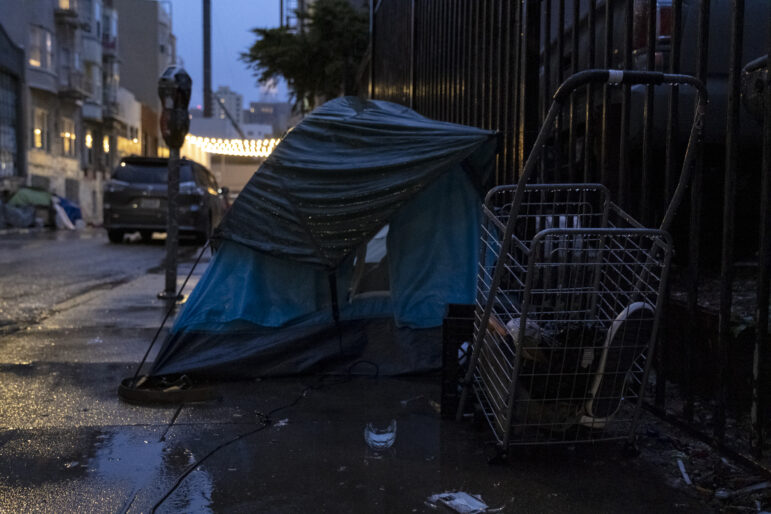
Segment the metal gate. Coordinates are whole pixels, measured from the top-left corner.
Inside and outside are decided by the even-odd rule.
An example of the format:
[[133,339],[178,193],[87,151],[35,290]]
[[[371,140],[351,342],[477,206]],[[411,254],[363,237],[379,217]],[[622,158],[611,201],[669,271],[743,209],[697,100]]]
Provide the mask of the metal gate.
[[[373,5],[370,93],[375,98],[402,103],[431,118],[500,130],[504,142],[495,169],[498,184],[515,182],[555,88],[572,73],[589,68],[653,70],[694,75],[706,83],[711,100],[689,200],[674,223],[676,273],[662,338],[672,350],[657,353],[654,405],[663,410],[675,410],[680,418],[723,444],[761,456],[769,405],[768,306],[771,247],[769,243],[771,152],[771,92],[765,56],[771,52],[771,5],[759,0],[381,0]],[[599,181],[610,186],[614,200],[645,224],[659,217],[674,192],[676,165],[682,158],[694,97],[676,86],[596,86],[573,98],[547,147],[548,163],[541,168],[544,181]],[[740,432],[727,433],[727,418],[733,418]],[[667,384],[675,384],[679,394],[667,390]]]

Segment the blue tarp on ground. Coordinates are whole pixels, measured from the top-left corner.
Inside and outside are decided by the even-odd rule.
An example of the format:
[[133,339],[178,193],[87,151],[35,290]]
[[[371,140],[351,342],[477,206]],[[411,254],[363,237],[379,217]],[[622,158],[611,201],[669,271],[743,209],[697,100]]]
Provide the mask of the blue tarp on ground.
[[[400,105],[342,97],[324,105],[301,122],[279,145],[246,186],[216,232],[220,247],[189,299],[155,361],[151,374],[212,373],[236,376],[261,376],[338,369],[363,358],[377,363],[382,373],[397,374],[429,370],[438,366],[440,351],[438,332],[448,303],[472,303],[478,250],[481,195],[491,175],[497,140],[494,132],[429,120]],[[389,229],[386,245],[389,290],[360,294],[352,289],[357,266],[355,252],[388,223]],[[333,272],[337,282],[339,324],[334,321],[329,276]]]

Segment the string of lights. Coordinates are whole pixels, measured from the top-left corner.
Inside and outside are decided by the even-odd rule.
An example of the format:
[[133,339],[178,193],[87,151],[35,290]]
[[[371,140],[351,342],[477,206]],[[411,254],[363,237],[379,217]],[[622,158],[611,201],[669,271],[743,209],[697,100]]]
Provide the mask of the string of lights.
[[268,157],[280,140],[278,139],[231,139],[211,138],[192,135],[188,134],[185,139],[187,143],[199,147],[205,152],[210,154],[227,155],[250,157]]

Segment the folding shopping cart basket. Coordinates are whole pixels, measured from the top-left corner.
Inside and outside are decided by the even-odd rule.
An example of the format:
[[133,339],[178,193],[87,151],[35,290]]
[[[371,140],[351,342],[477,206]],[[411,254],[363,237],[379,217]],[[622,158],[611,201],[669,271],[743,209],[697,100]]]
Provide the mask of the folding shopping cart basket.
[[[686,189],[708,98],[703,84],[693,77],[652,72],[589,70],[571,76],[555,93],[553,101],[517,184],[492,188],[485,200],[476,302],[473,348],[458,413],[460,420],[471,388],[504,454],[510,445],[590,442],[634,437],[640,403],[651,362],[671,255],[671,242],[667,230]],[[600,184],[530,184],[548,132],[572,91],[591,82],[618,84],[687,84],[699,91],[693,122],[679,182],[659,228],[646,228],[610,200],[608,189]]]

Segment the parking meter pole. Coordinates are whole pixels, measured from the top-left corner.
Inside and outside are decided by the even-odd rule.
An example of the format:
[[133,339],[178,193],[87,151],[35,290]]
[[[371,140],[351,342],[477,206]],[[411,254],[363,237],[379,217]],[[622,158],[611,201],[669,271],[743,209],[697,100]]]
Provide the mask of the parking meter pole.
[[160,77],[158,85],[158,93],[163,108],[160,120],[161,135],[170,149],[168,164],[168,186],[167,197],[168,211],[167,222],[165,290],[158,294],[159,298],[164,298],[172,302],[183,299],[177,297],[176,285],[177,275],[177,258],[179,225],[177,203],[179,188],[180,152],[189,128],[189,118],[188,107],[191,91],[192,81],[184,69],[178,66],[169,66]]
[[176,301],[177,272],[178,233],[179,225],[177,211],[179,184],[179,148],[171,148],[168,166],[168,205],[166,249],[166,265],[164,298]]

